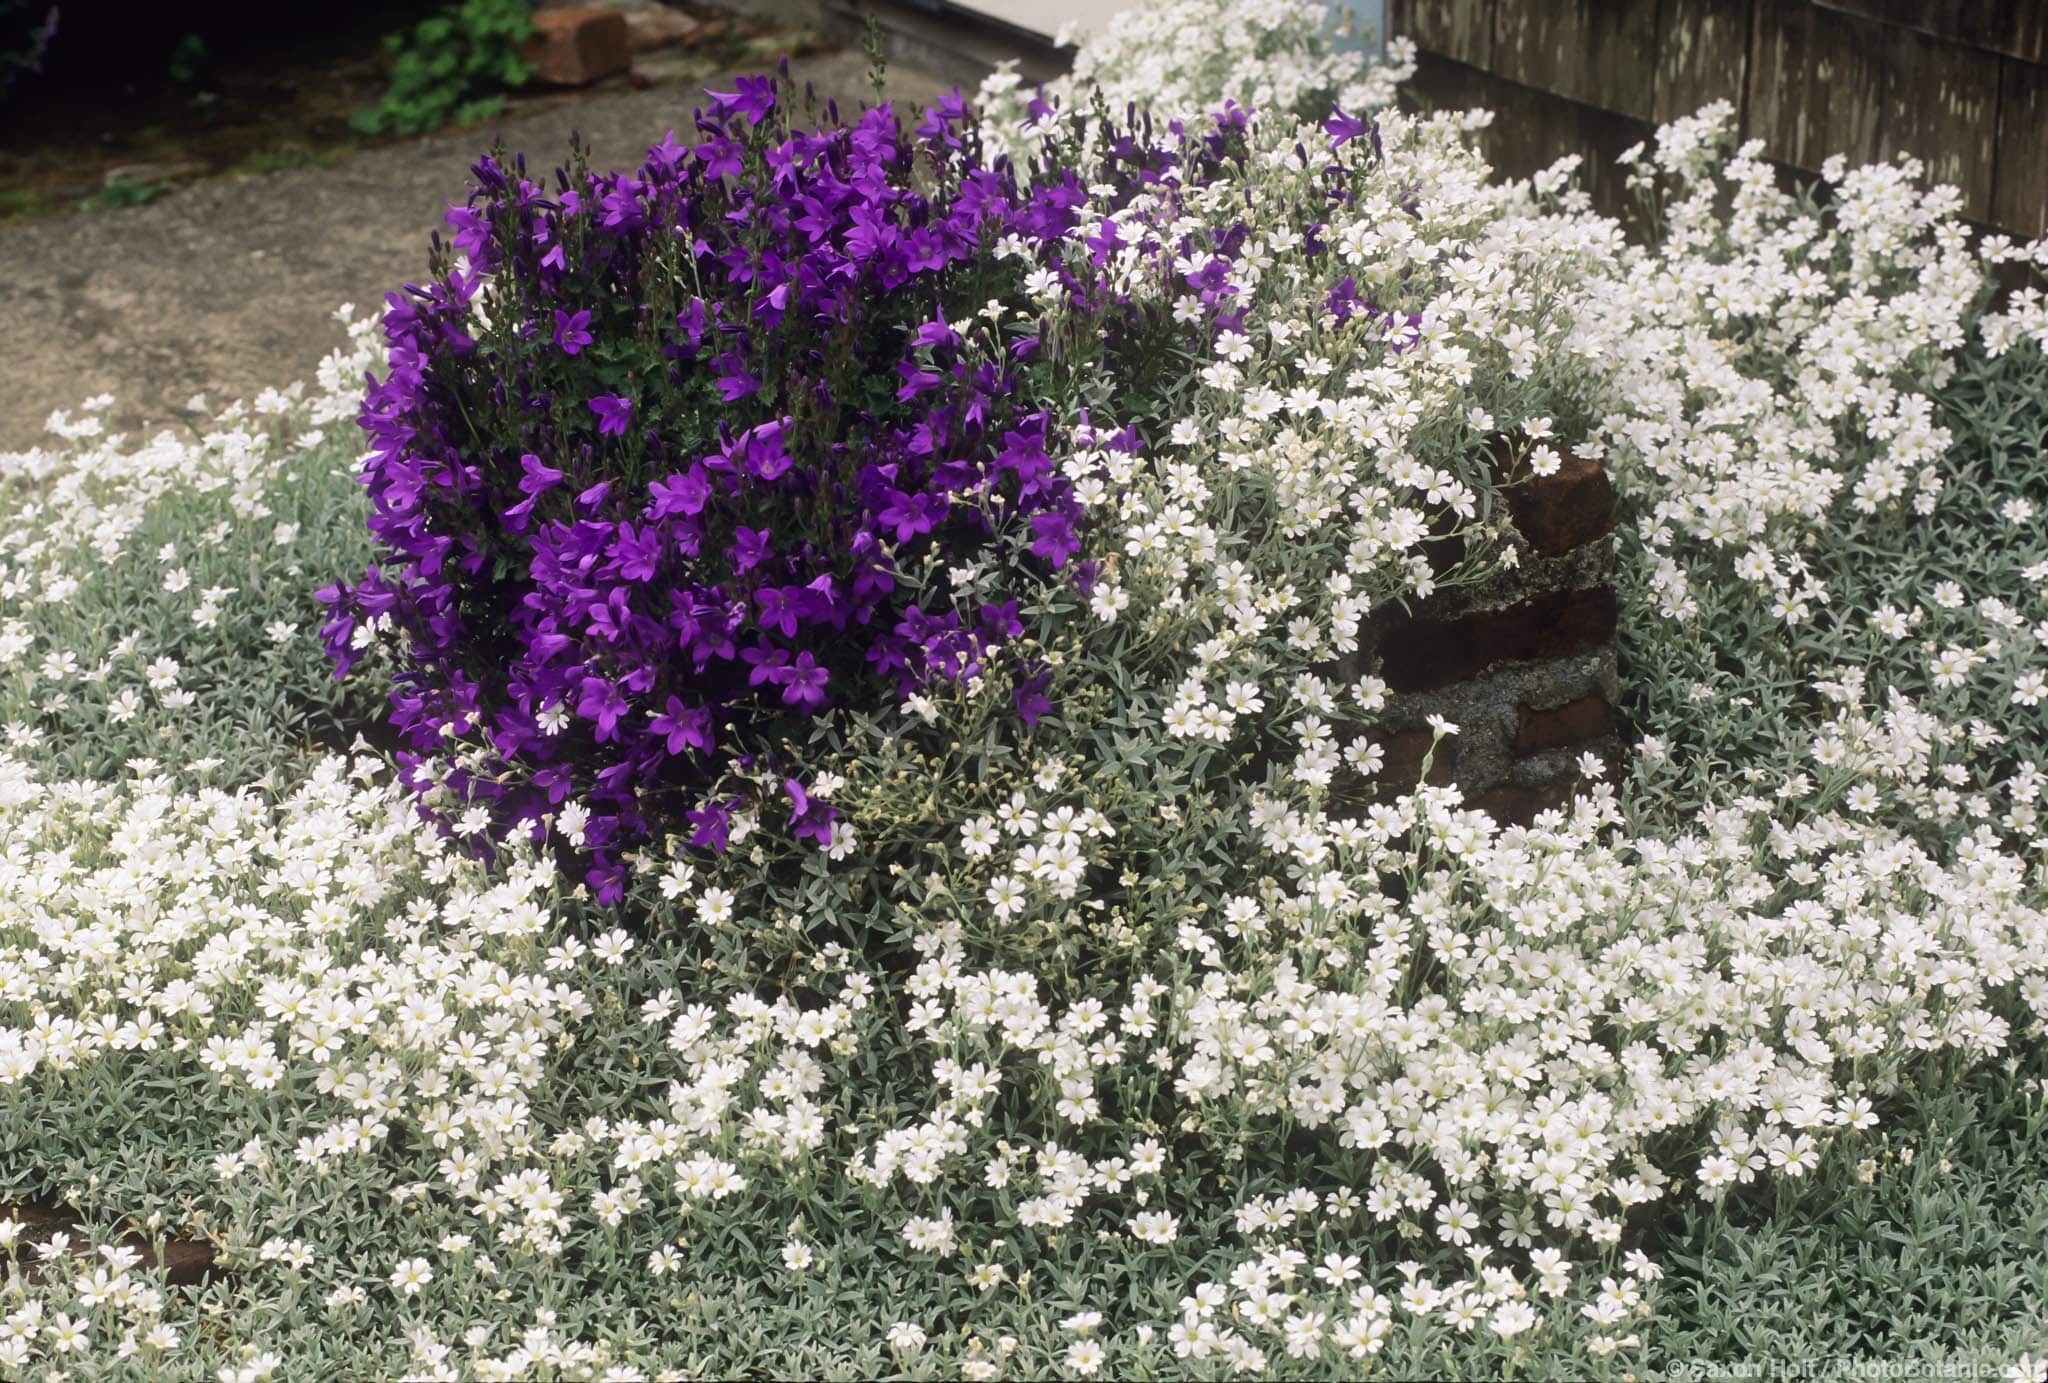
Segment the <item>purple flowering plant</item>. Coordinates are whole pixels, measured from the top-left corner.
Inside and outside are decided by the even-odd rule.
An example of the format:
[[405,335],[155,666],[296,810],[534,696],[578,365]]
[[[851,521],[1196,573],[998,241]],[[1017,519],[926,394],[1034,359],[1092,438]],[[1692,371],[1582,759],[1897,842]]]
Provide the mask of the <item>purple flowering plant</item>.
[[[749,77],[696,113],[694,143],[667,136],[632,173],[557,172],[551,189],[499,154],[475,164],[475,191],[436,244],[430,281],[388,298],[389,370],[369,385],[359,419],[371,445],[363,466],[380,560],[358,581],[325,588],[327,649],[344,676],[370,632],[396,631],[391,720],[412,785],[438,796],[444,819],[484,809],[493,833],[530,828],[577,802],[589,877],[603,900],[620,895],[623,850],[663,829],[722,850],[736,810],[774,795],[797,837],[829,844],[835,810],[782,768],[781,747],[829,708],[910,697],[940,681],[1006,683],[1025,728],[1053,710],[1046,671],[1020,655],[1019,599],[960,598],[947,584],[951,566],[991,562],[1017,598],[1062,581],[1087,588],[1083,510],[1053,456],[1056,429],[1109,359],[1151,360],[1144,332],[1164,324],[1062,252],[1088,195],[1075,170],[984,162],[958,93],[933,105],[907,134],[890,105],[806,124],[793,118],[781,83]],[[1174,182],[1175,155],[1123,137],[1090,172],[1135,189]],[[1039,316],[1024,276],[1052,269],[1067,294],[1057,321]],[[1089,243],[1096,271],[1118,247],[1113,231]]]

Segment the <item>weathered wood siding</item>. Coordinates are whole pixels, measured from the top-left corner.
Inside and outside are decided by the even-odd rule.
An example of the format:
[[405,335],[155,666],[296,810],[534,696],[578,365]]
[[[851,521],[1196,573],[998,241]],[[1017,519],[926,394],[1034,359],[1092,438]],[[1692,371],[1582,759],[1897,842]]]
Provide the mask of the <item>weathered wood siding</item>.
[[1427,105],[1481,104],[1502,113],[1488,136],[1490,156],[1511,174],[1527,174],[1570,152],[1584,153],[1596,201],[1610,211],[1624,211],[1621,178],[1592,163],[1651,135],[1656,125],[1722,98],[1736,105],[1742,136],[1763,139],[1768,157],[1811,174],[1833,153],[1860,163],[1906,153],[1925,162],[1930,180],[1959,188],[1965,216],[2028,238],[2048,233],[2048,0],[1391,0],[1389,31],[1413,37],[1424,51],[1414,98]]

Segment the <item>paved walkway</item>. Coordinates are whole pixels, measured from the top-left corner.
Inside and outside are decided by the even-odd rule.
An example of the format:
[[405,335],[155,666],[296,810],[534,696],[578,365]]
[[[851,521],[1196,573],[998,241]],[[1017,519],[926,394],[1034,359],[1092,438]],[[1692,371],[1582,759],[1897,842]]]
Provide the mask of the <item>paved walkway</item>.
[[[195,392],[218,404],[313,376],[319,361],[342,340],[331,311],[343,301],[381,311],[384,293],[423,273],[428,234],[439,227],[446,203],[466,197],[469,164],[498,137],[528,156],[529,170],[549,170],[566,156],[571,131],[582,134],[596,168],[631,166],[672,126],[684,135],[703,86],[731,89],[727,78],[596,96],[505,120],[502,125],[359,153],[327,169],[282,172],[247,181],[213,180],[174,192],[151,204],[0,229],[0,312],[9,363],[0,370],[0,452],[37,444],[50,411],[107,391],[117,397],[109,425],[132,433],[174,420]],[[844,104],[871,95],[862,54],[844,52],[792,62],[792,75]],[[951,83],[901,64],[890,69],[887,95],[900,101],[927,102]]]

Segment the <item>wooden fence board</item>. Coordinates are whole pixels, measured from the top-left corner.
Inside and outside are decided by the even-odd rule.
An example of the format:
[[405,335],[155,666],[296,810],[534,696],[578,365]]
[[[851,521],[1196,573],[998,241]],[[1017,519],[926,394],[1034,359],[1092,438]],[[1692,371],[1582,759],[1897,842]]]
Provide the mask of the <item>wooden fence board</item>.
[[1493,56],[1492,33],[1495,0],[1391,0],[1388,9],[1388,33],[1413,38],[1422,49],[1480,69],[1489,69]]
[[1744,78],[1750,40],[1750,0],[1663,0],[1659,14],[1652,120],[1659,124],[1691,114],[1714,100],[1726,99],[1735,105],[1740,118],[1746,94]]
[[1428,77],[1437,56],[1453,60],[1457,104],[1489,106],[1499,115],[1484,144],[1502,171],[1522,175],[1576,149],[1585,156],[1588,183],[1602,208],[1615,211],[1620,178],[1605,166],[1608,155],[1654,124],[1682,117],[1719,98],[1735,102],[1743,136],[1761,138],[1772,161],[1811,172],[1837,153],[1854,164],[1910,153],[1925,162],[1929,179],[1959,187],[1965,216],[2029,237],[2048,232],[2048,0],[1389,0],[1392,31],[1417,38]]
[[1450,110],[1480,107],[1495,112],[1495,119],[1480,137],[1481,151],[1502,176],[1523,178],[1574,152],[1583,156],[1580,179],[1598,209],[1632,224],[1636,212],[1625,186],[1626,174],[1615,159],[1627,146],[1649,139],[1654,132],[1649,123],[1587,106],[1424,51],[1414,80],[1403,88],[1403,105],[1411,109]]
[[2001,60],[2000,102],[1993,191],[1990,221],[2016,235],[2030,239],[2048,233],[2048,67],[2006,59]]
[[2039,0],[1816,0],[1823,8],[1854,14],[2035,63],[2048,62],[2048,5]]
[[1643,121],[1653,113],[1658,0],[1496,0],[1492,71],[1518,83]]
[[1984,50],[1951,43],[1908,29],[1893,29],[1888,51],[1881,156],[1909,153],[1925,162],[1929,182],[1954,184],[1963,193],[1963,214],[1981,222],[1990,216],[1993,197],[1994,159],[1998,128],[2000,58]]
[[1764,139],[1771,155],[1804,168],[1817,170],[1830,155],[1844,154],[1852,165],[1874,161],[1879,155],[1879,126],[1885,91],[1885,28],[1846,15],[1831,13],[1820,23],[1814,6],[1765,3],[1757,11],[1749,66],[1746,134]]

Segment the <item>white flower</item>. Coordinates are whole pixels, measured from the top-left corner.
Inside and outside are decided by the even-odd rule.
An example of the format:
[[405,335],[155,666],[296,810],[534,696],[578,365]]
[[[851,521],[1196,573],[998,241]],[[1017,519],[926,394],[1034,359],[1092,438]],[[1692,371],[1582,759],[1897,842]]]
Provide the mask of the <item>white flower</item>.
[[1082,1376],[1092,1376],[1100,1370],[1106,1358],[1106,1351],[1100,1342],[1092,1339],[1079,1339],[1069,1343],[1064,1358],[1064,1365],[1070,1372]]

